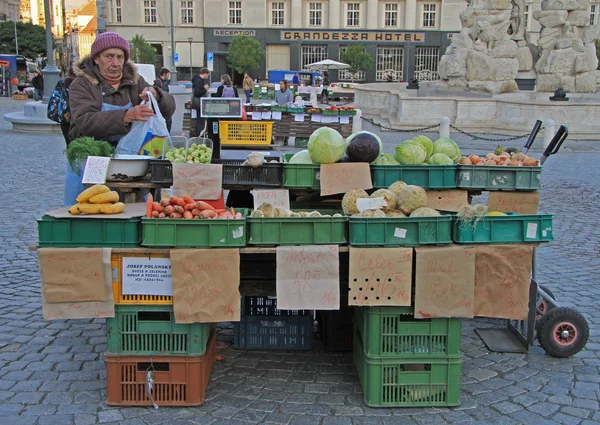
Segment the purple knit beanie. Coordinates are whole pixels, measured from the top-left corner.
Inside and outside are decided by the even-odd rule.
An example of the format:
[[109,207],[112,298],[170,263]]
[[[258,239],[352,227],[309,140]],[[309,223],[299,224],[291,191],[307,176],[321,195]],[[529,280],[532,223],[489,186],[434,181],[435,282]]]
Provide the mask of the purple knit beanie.
[[91,47],[91,59],[95,59],[103,51],[112,48],[118,48],[124,51],[125,61],[126,63],[129,60],[130,54],[130,49],[128,41],[124,38],[116,33],[112,32],[105,32],[98,35],[93,43]]

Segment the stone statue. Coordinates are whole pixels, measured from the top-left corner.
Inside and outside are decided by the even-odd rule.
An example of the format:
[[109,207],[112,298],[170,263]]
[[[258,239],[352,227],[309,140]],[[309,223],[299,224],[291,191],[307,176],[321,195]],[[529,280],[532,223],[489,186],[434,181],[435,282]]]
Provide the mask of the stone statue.
[[527,23],[525,20],[525,4],[524,0],[513,0],[514,5],[512,9],[511,16],[511,21],[510,30],[511,38],[516,41],[525,40],[525,34]]

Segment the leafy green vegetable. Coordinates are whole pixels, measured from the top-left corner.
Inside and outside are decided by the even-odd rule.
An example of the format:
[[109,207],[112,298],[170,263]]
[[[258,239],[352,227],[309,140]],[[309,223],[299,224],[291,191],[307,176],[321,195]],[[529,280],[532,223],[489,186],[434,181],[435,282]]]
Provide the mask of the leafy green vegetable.
[[446,155],[451,158],[454,163],[458,163],[461,157],[461,153],[458,146],[453,140],[449,138],[444,137],[437,140],[433,144],[433,154],[441,153]]
[[426,159],[429,159],[433,152],[433,143],[429,137],[422,135],[418,135],[413,138],[412,141],[421,144],[425,150],[426,152]]
[[312,164],[312,162],[310,158],[308,150],[301,150],[293,155],[291,159],[289,161],[290,164],[294,163],[299,164]]
[[434,154],[429,158],[428,163],[432,165],[453,165],[454,163],[452,159],[445,154],[439,153],[435,154]]
[[415,165],[420,164],[424,162],[426,157],[426,153],[425,148],[418,143],[414,142],[409,143],[404,143],[396,147],[396,151],[395,158],[400,164],[409,165]]
[[390,154],[382,154],[374,163],[374,164],[379,165],[397,165],[401,164],[394,158],[394,155]]
[[111,157],[115,151],[114,147],[107,142],[103,141],[98,141],[91,137],[80,137],[80,138],[73,140],[65,151],[69,165],[77,175],[81,175],[81,162],[85,161],[88,156],[92,156]]
[[307,145],[311,160],[315,163],[324,164],[329,164],[338,162],[345,153],[347,144],[342,135],[334,129],[327,127],[320,127],[311,134]]

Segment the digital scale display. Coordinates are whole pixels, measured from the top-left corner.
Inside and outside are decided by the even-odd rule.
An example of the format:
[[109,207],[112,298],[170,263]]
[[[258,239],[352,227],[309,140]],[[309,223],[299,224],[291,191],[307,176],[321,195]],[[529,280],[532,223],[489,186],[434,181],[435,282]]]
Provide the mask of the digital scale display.
[[241,118],[242,114],[243,102],[241,98],[201,98],[201,103],[200,116],[203,118]]

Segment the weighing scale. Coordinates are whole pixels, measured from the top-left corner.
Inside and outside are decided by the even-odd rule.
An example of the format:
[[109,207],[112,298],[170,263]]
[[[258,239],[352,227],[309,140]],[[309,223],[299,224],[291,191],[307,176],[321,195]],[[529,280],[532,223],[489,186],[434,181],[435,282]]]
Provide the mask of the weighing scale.
[[219,121],[221,118],[228,119],[242,119],[243,100],[240,98],[200,98],[200,118],[205,119],[204,136],[213,141],[213,158],[220,159],[220,153],[221,149],[219,131]]

